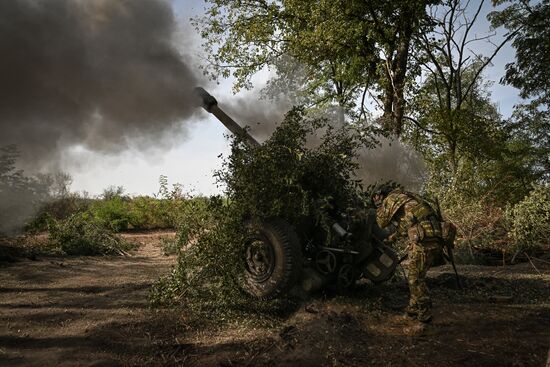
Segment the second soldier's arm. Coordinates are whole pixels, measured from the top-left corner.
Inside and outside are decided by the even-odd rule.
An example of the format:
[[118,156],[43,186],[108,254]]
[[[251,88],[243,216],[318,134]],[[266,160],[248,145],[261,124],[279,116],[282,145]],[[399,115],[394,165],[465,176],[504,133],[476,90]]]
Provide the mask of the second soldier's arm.
[[388,239],[396,232],[396,228],[394,224],[392,223],[384,228],[383,229],[379,227],[379,225],[375,222],[373,226],[372,233],[374,238],[377,240],[381,242]]

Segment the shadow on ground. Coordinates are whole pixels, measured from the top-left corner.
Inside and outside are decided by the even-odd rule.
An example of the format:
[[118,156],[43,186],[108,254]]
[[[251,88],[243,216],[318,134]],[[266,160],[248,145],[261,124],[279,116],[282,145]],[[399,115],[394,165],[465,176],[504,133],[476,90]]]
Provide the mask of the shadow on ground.
[[206,320],[198,327],[191,327],[185,315],[175,310],[151,310],[146,299],[150,286],[159,276],[168,272],[174,259],[163,256],[159,248],[149,243],[131,257],[75,258],[46,258],[39,261],[23,261],[3,266],[0,270],[0,365],[18,366],[73,365],[89,366],[134,365],[169,366],[445,366],[543,366],[550,346],[550,266],[544,265],[535,269],[528,264],[505,267],[461,266],[463,289],[457,289],[454,277],[449,267],[433,269],[428,282],[434,299],[434,323],[421,334],[410,333],[414,324],[400,316],[407,301],[407,285],[401,280],[378,286],[362,283],[347,295],[321,294],[312,297],[292,313],[281,315],[273,328],[257,328],[237,323],[216,325]]

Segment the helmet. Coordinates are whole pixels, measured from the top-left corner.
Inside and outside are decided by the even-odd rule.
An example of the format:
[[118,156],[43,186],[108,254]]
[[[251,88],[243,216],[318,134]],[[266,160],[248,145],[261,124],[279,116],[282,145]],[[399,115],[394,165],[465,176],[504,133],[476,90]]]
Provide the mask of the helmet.
[[373,191],[371,197],[372,200],[375,206],[378,207],[382,205],[382,201],[387,197],[389,193],[395,189],[396,188],[392,186],[387,184],[381,184],[383,185],[378,185]]
[[393,186],[386,184],[382,184],[384,185],[378,185],[374,190],[372,194],[372,196],[379,195],[386,196],[392,191],[395,189]]

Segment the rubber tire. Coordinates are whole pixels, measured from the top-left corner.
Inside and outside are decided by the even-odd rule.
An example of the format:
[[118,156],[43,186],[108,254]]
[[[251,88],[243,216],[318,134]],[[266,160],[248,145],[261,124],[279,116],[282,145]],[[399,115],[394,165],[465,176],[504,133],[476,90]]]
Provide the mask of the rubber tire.
[[242,287],[245,292],[258,299],[265,300],[270,300],[279,297],[291,289],[297,282],[300,278],[303,266],[302,253],[298,237],[292,227],[285,221],[281,219],[270,219],[261,221],[254,223],[246,223],[253,237],[260,236],[264,241],[270,244],[273,250],[275,266],[269,277],[265,280],[260,282],[252,277],[250,273],[245,270],[242,281]]

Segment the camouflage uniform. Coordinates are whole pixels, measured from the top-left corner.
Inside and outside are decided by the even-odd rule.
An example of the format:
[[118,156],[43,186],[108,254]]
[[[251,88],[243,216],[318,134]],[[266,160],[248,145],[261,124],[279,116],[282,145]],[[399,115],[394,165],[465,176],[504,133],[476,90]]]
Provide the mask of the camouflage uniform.
[[388,194],[377,210],[377,222],[382,229],[392,225],[396,227],[394,232],[388,239],[408,253],[407,261],[403,263],[407,273],[407,277],[410,293],[410,299],[406,312],[421,321],[428,322],[431,318],[431,301],[425,280],[427,270],[442,257],[441,224],[436,213],[428,203],[417,195],[401,190],[394,190]]

